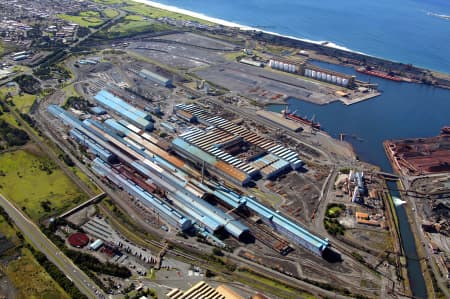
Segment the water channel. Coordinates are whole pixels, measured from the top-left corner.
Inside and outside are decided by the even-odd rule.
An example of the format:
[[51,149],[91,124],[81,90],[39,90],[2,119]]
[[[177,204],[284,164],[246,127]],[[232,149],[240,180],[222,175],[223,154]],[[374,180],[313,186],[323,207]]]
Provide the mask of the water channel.
[[[379,97],[348,106],[338,102],[325,105],[316,105],[301,99],[291,98],[287,100],[291,110],[302,116],[314,117],[330,135],[337,138],[341,133],[345,134],[345,140],[351,143],[360,159],[376,165],[389,172],[392,170],[381,143],[387,139],[399,139],[417,137],[426,137],[438,135],[442,126],[450,125],[450,90],[441,89],[421,84],[399,83],[357,73],[352,68],[320,62],[313,62],[318,66],[354,75],[360,80],[378,84],[380,89],[383,93]],[[427,294],[414,240],[404,206],[397,206],[396,210],[398,215],[401,240],[408,263],[408,274],[413,294],[416,298],[426,298]],[[280,111],[285,107],[280,105],[273,105],[266,108],[272,111]],[[400,197],[398,193],[392,192],[392,196]]]

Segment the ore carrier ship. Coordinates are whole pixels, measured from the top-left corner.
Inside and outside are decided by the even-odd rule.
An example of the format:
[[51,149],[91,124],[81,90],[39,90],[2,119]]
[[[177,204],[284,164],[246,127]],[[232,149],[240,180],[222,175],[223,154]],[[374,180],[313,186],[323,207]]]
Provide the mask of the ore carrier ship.
[[285,118],[289,119],[296,122],[304,124],[316,129],[320,130],[322,128],[321,127],[320,123],[314,121],[314,117],[310,120],[305,116],[306,117],[302,117],[295,114],[297,112],[295,111],[291,113],[289,110],[289,106],[285,106],[287,107],[283,110],[281,112]]
[[394,81],[399,82],[416,82],[415,80],[404,77],[397,76],[386,72],[375,70],[373,68],[369,67],[362,67],[354,69],[358,72],[378,77],[385,79]]

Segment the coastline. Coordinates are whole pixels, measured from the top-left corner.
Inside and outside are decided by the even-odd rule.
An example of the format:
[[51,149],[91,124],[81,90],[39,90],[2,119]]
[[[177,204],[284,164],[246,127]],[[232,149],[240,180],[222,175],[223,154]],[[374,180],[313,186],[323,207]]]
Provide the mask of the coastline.
[[228,27],[238,28],[244,31],[255,31],[264,33],[276,36],[290,39],[300,41],[331,48],[345,51],[358,54],[379,58],[370,54],[350,49],[344,46],[339,45],[334,42],[326,41],[319,41],[302,38],[294,36],[281,34],[276,32],[265,30],[255,27],[244,25],[230,21],[225,20],[220,18],[211,17],[207,15],[189,10],[170,5],[168,5],[153,1],[149,0],[131,0],[131,1],[143,4],[157,8],[162,9],[173,12],[182,14],[204,20],[209,22]]
[[141,4],[203,20],[231,29],[235,28],[240,30],[242,34],[259,41],[275,43],[281,45],[300,48],[311,51],[317,56],[316,59],[320,60],[319,56],[333,57],[337,64],[343,64],[351,67],[370,66],[383,71],[389,70],[406,78],[416,80],[419,84],[423,84],[445,89],[450,89],[450,74],[424,67],[413,65],[387,58],[380,57],[348,48],[329,41],[317,41],[278,33],[254,27],[244,25],[218,18],[208,16],[204,14],[170,5],[163,4],[156,1],[148,0],[129,0],[132,2]]

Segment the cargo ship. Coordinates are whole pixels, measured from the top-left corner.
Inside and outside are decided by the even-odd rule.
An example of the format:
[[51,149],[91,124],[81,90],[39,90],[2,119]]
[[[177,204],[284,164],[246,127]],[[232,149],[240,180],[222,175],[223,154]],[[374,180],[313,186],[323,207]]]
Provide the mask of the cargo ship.
[[361,67],[355,69],[357,72],[378,77],[385,79],[394,81],[399,82],[414,82],[416,81],[408,78],[396,76],[382,71],[375,70],[370,67]]
[[284,117],[291,120],[311,127],[319,130],[322,128],[321,127],[320,123],[314,121],[314,117],[310,120],[305,116],[306,117],[302,117],[295,114],[296,111],[295,111],[291,113],[289,110],[289,106],[288,106],[280,113],[282,113]]

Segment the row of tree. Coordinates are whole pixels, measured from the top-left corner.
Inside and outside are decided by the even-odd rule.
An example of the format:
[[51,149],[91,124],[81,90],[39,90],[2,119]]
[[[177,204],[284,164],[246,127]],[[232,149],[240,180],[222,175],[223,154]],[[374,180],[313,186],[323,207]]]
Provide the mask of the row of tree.
[[31,246],[27,245],[28,248],[32,253],[35,258],[39,263],[46,271],[64,290],[71,298],[86,299],[89,298],[79,291],[79,290],[72,281],[68,279],[66,275],[61,271],[52,263],[46,257],[42,252],[38,251]]
[[0,140],[3,140],[9,147],[16,146],[20,146],[24,145],[28,142],[29,138],[28,134],[24,131],[20,129],[12,127],[12,126],[5,121],[1,119],[0,120]]

